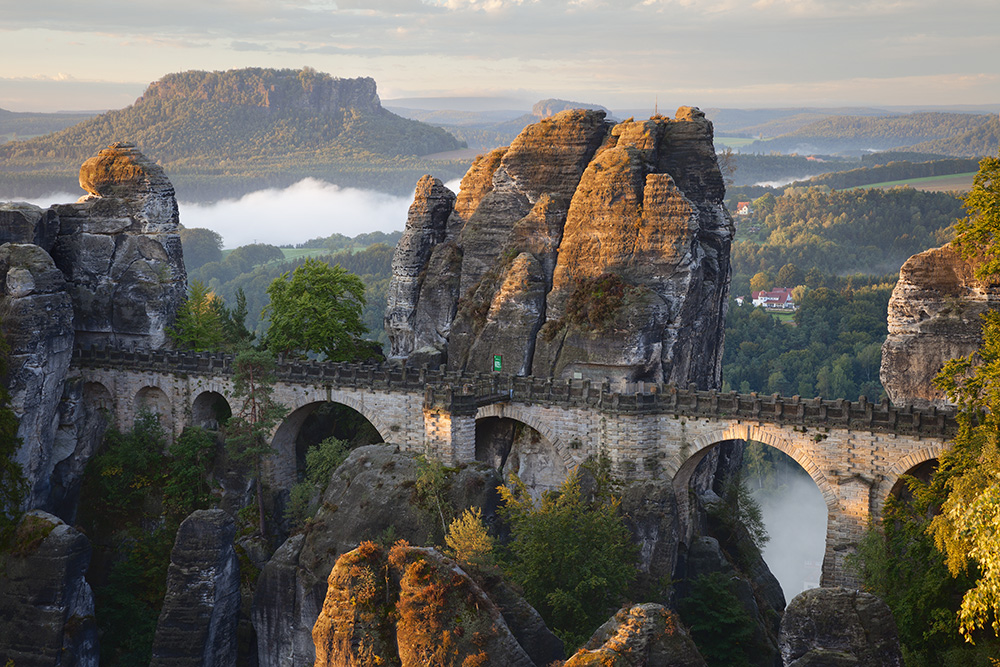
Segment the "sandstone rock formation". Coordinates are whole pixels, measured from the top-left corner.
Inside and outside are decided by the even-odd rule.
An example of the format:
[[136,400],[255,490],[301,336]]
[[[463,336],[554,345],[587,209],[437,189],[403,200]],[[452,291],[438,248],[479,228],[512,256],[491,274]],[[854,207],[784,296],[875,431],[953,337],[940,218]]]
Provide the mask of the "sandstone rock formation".
[[[444,538],[438,514],[420,506],[414,487],[420,468],[417,458],[392,445],[383,444],[357,448],[333,475],[308,534],[292,537],[279,549],[263,569],[257,583],[252,615],[257,635],[260,667],[287,667],[311,662],[315,658],[311,631],[326,596],[328,576],[339,556],[352,550],[363,540],[378,540],[391,532],[394,539],[404,539],[414,544],[431,544]],[[451,505],[459,511],[473,506],[482,508],[484,515],[491,517],[498,501],[495,489],[502,482],[495,470],[484,464],[475,464],[458,469],[449,477],[448,492]]]
[[816,665],[863,667],[902,667],[902,660],[895,622],[887,605],[879,598],[871,594],[840,588],[824,588],[804,591],[794,598],[788,606],[781,624],[781,653],[784,667],[804,667]]
[[236,632],[240,603],[239,564],[233,546],[235,524],[232,517],[222,510],[197,510],[182,522],[178,530],[167,575],[166,592],[156,630],[151,665],[156,667],[179,666],[225,667],[235,665],[237,654]]
[[54,445],[60,421],[59,409],[71,360],[74,337],[73,325],[74,314],[64,277],[45,250],[34,244],[8,243],[0,246],[0,276],[3,280],[1,293],[5,304],[3,327],[10,349],[9,367],[7,381],[13,409],[19,420],[18,436],[23,441],[16,458],[30,484],[30,507],[43,507],[48,496],[50,477],[56,464],[74,450],[57,450]]
[[23,444],[16,457],[27,477],[31,491],[27,506],[52,510],[68,521],[73,519],[79,479],[103,427],[100,412],[84,400],[85,388],[67,375],[74,344],[123,345],[156,349],[168,344],[166,331],[186,293],[186,279],[178,231],[178,214],[173,189],[163,170],[129,144],[115,144],[81,166],[80,185],[90,193],[75,204],[57,205],[45,210],[24,203],[0,203],[0,297],[5,305],[2,326],[11,348],[8,382]]
[[17,530],[13,550],[5,555],[0,575],[0,662],[7,664],[11,662],[19,667],[97,667],[99,655],[92,592],[84,577],[91,558],[90,544],[86,537],[54,516],[35,510],[26,514]]
[[933,387],[932,380],[949,359],[967,355],[977,349],[981,340],[982,312],[1000,307],[1000,285],[985,284],[974,277],[972,264],[961,258],[953,246],[948,245],[918,253],[906,261],[900,271],[900,277],[890,299],[888,313],[888,336],[882,350],[881,380],[891,401],[898,405],[912,404],[917,407],[946,406],[950,404],[941,391]]
[[52,207],[59,219],[60,232],[52,252],[56,264],[66,276],[75,311],[76,342],[83,345],[102,344],[157,349],[168,344],[166,332],[186,294],[186,278],[179,235],[178,210],[173,188],[162,169],[130,144],[117,143],[104,150],[81,166],[80,185],[91,194],[74,203]]
[[693,641],[678,620],[675,614],[658,604],[641,604],[623,608],[597,631],[582,649],[565,662],[564,667],[701,667],[706,665]]
[[510,146],[478,158],[464,178],[455,203],[438,181],[421,181],[394,265],[391,305],[386,318],[392,357],[415,365],[445,361],[450,370],[492,371],[494,355],[502,355],[503,372],[559,377],[582,377],[599,381],[642,380],[715,387],[720,383],[722,335],[729,286],[732,222],[723,205],[724,187],[714,154],[712,125],[698,109],[682,107],[673,120],[658,116],[646,121],[609,124],[603,111],[568,110],[526,128]]
[[316,667],[338,667],[345,665],[399,664],[403,667],[441,667],[453,665],[508,665],[512,667],[531,667],[535,665],[510,631],[500,610],[477,583],[456,564],[431,548],[413,547],[400,541],[387,553],[373,542],[364,542],[356,549],[340,557],[330,573],[325,601],[312,633],[316,644]]

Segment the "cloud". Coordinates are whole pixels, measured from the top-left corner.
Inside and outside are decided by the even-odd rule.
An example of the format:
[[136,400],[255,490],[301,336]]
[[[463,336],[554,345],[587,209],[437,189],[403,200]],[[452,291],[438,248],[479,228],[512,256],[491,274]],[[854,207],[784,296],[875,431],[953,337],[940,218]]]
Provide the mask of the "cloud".
[[313,179],[305,179],[283,190],[273,189],[254,192],[236,200],[228,200],[208,205],[180,202],[180,220],[185,227],[210,228],[222,235],[227,248],[258,242],[273,244],[293,244],[337,233],[349,236],[375,231],[390,231],[403,229],[411,199],[351,188],[343,188]]

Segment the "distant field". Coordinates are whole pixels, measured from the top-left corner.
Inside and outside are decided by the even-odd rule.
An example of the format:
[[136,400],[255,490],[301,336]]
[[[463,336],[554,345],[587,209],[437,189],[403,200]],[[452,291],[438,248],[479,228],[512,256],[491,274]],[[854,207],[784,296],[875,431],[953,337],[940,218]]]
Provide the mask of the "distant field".
[[331,254],[331,250],[324,248],[280,248],[286,260],[294,260],[306,257],[323,255],[327,255]]
[[971,189],[976,172],[919,178],[858,186],[865,189],[877,188],[884,189],[900,186],[909,186],[918,190],[940,192],[958,192],[967,191]]
[[767,309],[767,311],[772,317],[785,324],[790,324],[794,325],[794,311],[786,311],[774,309]]
[[739,137],[716,136],[714,140],[717,149],[722,146],[726,146],[735,149],[748,145],[754,142],[755,138]]

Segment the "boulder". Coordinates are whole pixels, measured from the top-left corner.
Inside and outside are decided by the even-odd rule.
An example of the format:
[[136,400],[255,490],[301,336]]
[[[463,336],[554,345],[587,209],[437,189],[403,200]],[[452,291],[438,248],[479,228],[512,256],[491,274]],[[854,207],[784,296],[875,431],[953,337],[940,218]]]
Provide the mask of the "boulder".
[[582,649],[566,661],[564,667],[702,667],[706,665],[693,641],[675,614],[658,604],[640,604],[621,609],[606,623],[600,627]]
[[91,547],[86,537],[54,516],[34,509],[25,515],[16,531],[13,548],[3,556],[0,571],[0,663],[16,665],[20,667],[97,667],[99,655],[92,591],[85,578],[91,555]]
[[329,574],[326,598],[312,633],[315,642],[317,667],[399,664],[403,667],[421,667],[481,665],[507,665],[513,667],[531,667],[535,665],[510,631],[499,609],[476,582],[455,563],[432,548],[413,547],[399,541],[388,553],[373,542],[364,542],[358,548],[340,557]]
[[178,210],[173,188],[162,169],[130,144],[115,143],[84,163],[80,172],[80,185],[91,194],[72,204],[53,206],[59,219],[60,231],[52,252],[56,264],[65,276],[76,315],[75,323],[77,343],[83,345],[113,345],[157,349],[168,345],[167,330],[186,294],[186,277],[179,234]]
[[151,667],[185,666],[222,667],[235,665],[237,654],[237,628],[240,605],[240,567],[233,545],[235,526],[233,518],[222,510],[196,510],[182,522],[177,533],[167,574],[166,591],[154,638]]
[[943,407],[951,405],[942,392],[933,386],[933,379],[949,359],[967,355],[977,349],[981,341],[982,313],[1000,307],[1000,285],[988,284],[975,278],[973,265],[962,258],[951,245],[925,251],[909,258],[902,266],[899,279],[890,298],[888,310],[888,336],[883,346],[880,372],[881,380],[891,401],[898,405],[912,404],[917,407]]
[[[314,658],[311,631],[327,596],[327,579],[338,558],[367,540],[402,539],[414,544],[433,544],[443,540],[443,528],[437,512],[419,504],[415,486],[422,465],[415,455],[403,452],[395,445],[382,444],[356,448],[333,474],[321,501],[321,506],[305,535],[289,538],[262,570],[255,593],[252,616],[258,640],[260,667],[288,666],[311,662]],[[498,502],[496,487],[503,482],[494,469],[484,463],[465,465],[448,474],[446,493],[448,503],[458,512],[470,507],[480,507],[485,517],[492,517]]]
[[783,667],[831,666],[844,665],[854,667],[901,667],[903,664],[895,621],[887,605],[879,598],[871,594],[842,588],[821,588],[803,591],[789,603],[781,623],[780,646]]

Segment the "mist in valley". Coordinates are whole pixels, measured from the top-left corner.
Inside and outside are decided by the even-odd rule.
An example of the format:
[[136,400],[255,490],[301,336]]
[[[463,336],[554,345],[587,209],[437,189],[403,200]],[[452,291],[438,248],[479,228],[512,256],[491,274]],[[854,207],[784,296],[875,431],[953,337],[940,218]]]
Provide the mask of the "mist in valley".
[[[763,558],[781,585],[787,603],[803,590],[819,586],[826,537],[828,510],[820,490],[804,470],[792,459],[778,450],[755,443],[749,443],[744,461],[744,475],[752,496],[759,504],[769,539],[762,551]],[[758,455],[752,455],[755,447]]]

